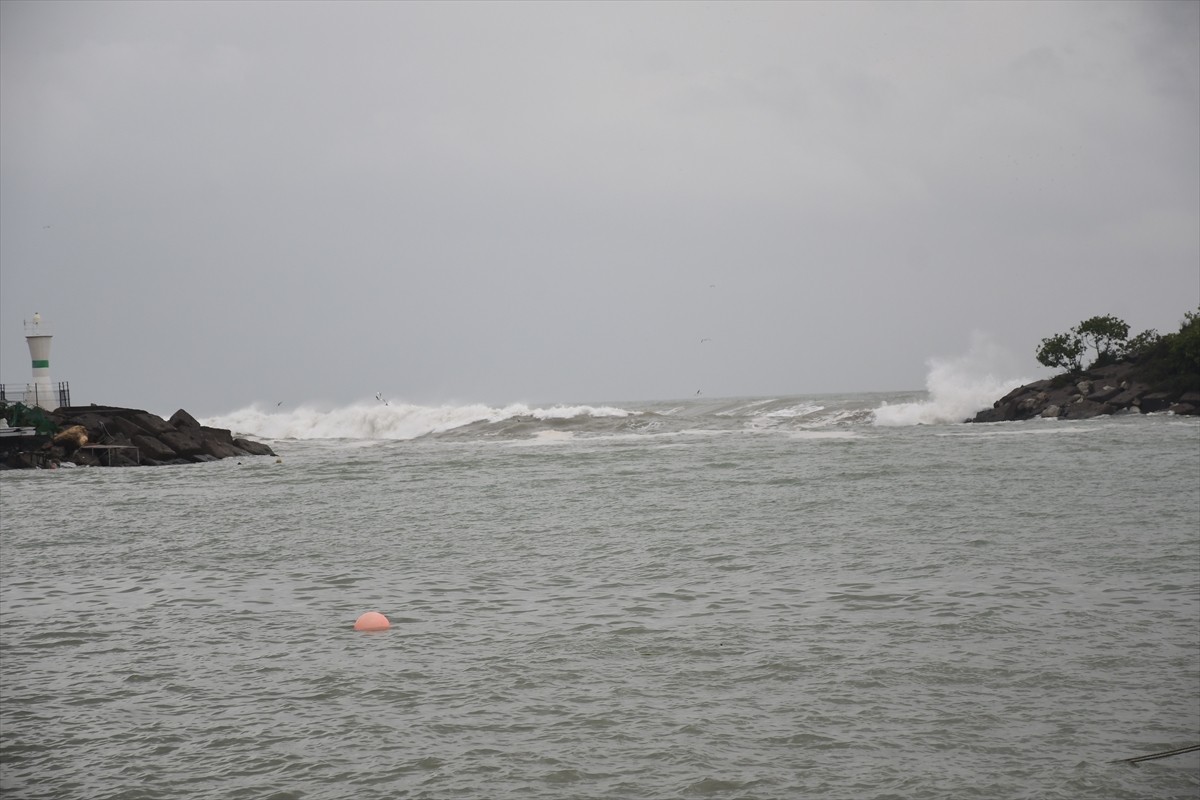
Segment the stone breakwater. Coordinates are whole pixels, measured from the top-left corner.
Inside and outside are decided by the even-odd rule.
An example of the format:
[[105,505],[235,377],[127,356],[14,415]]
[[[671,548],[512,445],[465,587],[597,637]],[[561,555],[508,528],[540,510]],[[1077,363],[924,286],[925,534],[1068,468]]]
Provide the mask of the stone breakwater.
[[182,408],[166,420],[143,410],[98,406],[59,408],[50,415],[58,427],[57,434],[42,437],[35,443],[26,442],[18,447],[9,447],[3,459],[3,466],[10,468],[53,467],[64,462],[81,466],[149,466],[197,463],[233,457],[268,456],[277,455],[266,445],[235,436],[228,430],[203,426]]
[[1170,412],[1179,415],[1200,415],[1200,392],[1173,390],[1139,381],[1137,364],[1122,362],[1092,369],[1072,376],[1062,375],[1019,387],[994,403],[992,408],[980,412],[967,422],[991,422],[1025,420],[1037,417],[1077,420],[1118,413],[1141,413]]

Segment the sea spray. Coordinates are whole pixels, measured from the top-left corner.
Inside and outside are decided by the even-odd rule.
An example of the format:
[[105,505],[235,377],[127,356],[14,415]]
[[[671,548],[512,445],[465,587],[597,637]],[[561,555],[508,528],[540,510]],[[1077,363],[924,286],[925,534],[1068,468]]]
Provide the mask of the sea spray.
[[894,404],[883,403],[874,413],[874,424],[882,426],[902,426],[962,422],[984,408],[990,407],[996,400],[1029,380],[1025,378],[998,378],[997,374],[1012,373],[1013,356],[982,333],[977,331],[972,334],[970,347],[966,355],[952,358],[932,358],[928,360],[929,371],[925,382],[929,396],[927,400]]

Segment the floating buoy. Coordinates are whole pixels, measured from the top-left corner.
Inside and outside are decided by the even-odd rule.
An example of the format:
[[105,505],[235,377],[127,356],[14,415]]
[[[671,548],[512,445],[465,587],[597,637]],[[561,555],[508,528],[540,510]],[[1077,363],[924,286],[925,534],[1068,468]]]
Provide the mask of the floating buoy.
[[357,619],[354,625],[354,629],[358,631],[378,631],[387,630],[390,626],[389,620],[381,613],[375,611],[371,611],[363,614]]

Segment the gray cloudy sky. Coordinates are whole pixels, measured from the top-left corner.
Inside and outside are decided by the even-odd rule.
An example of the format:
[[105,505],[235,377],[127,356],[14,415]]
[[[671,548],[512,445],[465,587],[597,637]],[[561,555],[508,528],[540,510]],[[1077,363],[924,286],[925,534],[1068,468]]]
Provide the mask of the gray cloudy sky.
[[1200,295],[1200,2],[788,3],[202,3],[2,2],[0,12],[0,379],[25,383],[30,369],[21,321],[37,310],[54,326],[53,379],[70,381],[74,400],[213,415],[259,402],[342,404],[384,394],[413,402],[572,402],[820,392],[921,389],[930,357],[962,355],[978,330],[1011,353],[1021,374],[1037,374],[1036,343],[1094,314],[1118,314],[1136,330],[1173,331]]

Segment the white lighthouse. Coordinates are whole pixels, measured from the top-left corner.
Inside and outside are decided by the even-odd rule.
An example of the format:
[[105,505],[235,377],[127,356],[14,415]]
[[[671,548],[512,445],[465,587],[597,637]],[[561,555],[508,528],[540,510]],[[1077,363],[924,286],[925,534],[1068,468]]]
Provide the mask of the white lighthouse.
[[39,313],[34,313],[32,320],[25,321],[25,333],[32,361],[32,372],[33,382],[28,388],[26,394],[26,405],[33,405],[52,411],[57,407],[56,399],[50,381],[50,353],[52,336],[47,325],[43,321]]

